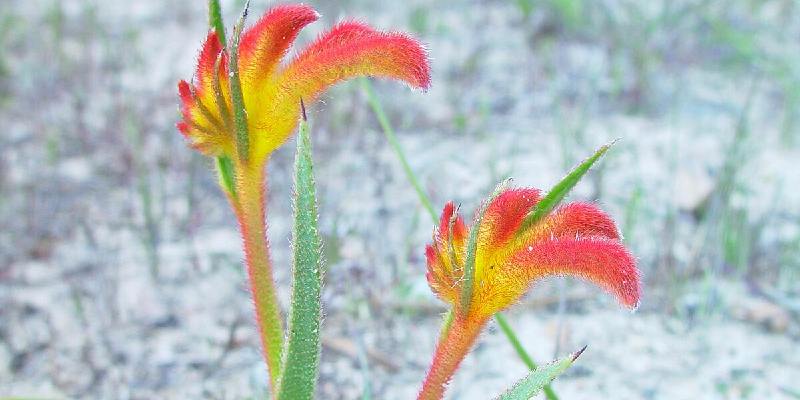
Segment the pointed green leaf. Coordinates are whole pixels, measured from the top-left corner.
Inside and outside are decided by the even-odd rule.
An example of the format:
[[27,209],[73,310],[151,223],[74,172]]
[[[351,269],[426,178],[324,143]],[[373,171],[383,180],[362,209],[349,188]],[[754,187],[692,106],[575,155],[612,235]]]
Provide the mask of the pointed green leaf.
[[[502,313],[495,314],[495,318],[503,333],[505,334],[518,356],[530,370],[534,370],[538,367],[535,362],[527,353],[513,330]],[[549,384],[547,384],[543,387],[547,400],[559,400],[558,396]]]
[[483,202],[470,229],[470,234],[468,238],[466,253],[466,257],[464,265],[463,282],[461,298],[461,310],[466,313],[469,309],[473,291],[477,245],[478,236],[482,220],[488,206],[502,191],[506,189],[511,179],[509,178],[497,185],[489,199]]
[[521,234],[538,222],[552,211],[566,196],[589,170],[592,166],[615,142],[612,142],[600,147],[595,153],[580,164],[575,168],[549,191],[545,197],[540,200],[526,216],[516,234]]
[[238,48],[241,36],[247,16],[249,7],[249,0],[248,0],[240,17],[234,29],[231,48],[229,49],[230,67],[230,90],[236,136],[236,148],[239,159],[244,162],[248,161],[249,151],[249,145],[247,115],[243,98],[238,62]]
[[311,145],[308,126],[303,106],[303,118],[300,123],[295,164],[294,224],[293,231],[293,280],[292,297],[287,346],[285,349],[278,400],[314,399],[321,346],[320,338],[322,270],[321,251],[321,241],[317,227],[317,209]]
[[569,356],[556,361],[552,363],[535,369],[526,377],[517,382],[513,387],[503,394],[496,398],[496,400],[529,400],[554,379],[568,369],[578,357],[582,354],[586,347]]

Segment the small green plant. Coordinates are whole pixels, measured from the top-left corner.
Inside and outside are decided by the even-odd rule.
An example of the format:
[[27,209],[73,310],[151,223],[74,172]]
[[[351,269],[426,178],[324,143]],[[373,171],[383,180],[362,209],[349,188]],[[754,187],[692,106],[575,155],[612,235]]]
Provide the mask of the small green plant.
[[[320,17],[312,8],[300,4],[273,7],[251,27],[245,30],[248,4],[227,38],[218,0],[209,0],[210,32],[201,48],[194,82],[179,81],[182,119],[177,126],[192,147],[215,160],[220,185],[238,219],[259,332],[270,382],[272,399],[309,399],[314,397],[321,350],[321,295],[323,271],[310,134],[305,105],[334,83],[357,76],[375,76],[402,80],[414,88],[427,89],[430,84],[430,69],[426,53],[420,43],[405,34],[380,32],[360,22],[344,21],[322,35],[286,65],[281,60],[302,28]],[[470,228],[465,225],[452,201],[445,206],[432,242],[427,248],[428,281],[433,292],[451,306],[429,372],[418,395],[420,399],[442,399],[447,384],[491,317],[518,300],[533,281],[552,274],[568,274],[591,280],[614,294],[626,306],[635,307],[639,300],[640,282],[634,260],[622,244],[613,220],[591,203],[558,204],[611,145],[603,146],[544,195],[532,188],[510,188],[506,180],[480,208]],[[295,132],[299,130],[294,164],[292,296],[286,329],[278,301],[266,233],[265,168],[271,154]],[[529,399],[572,364],[583,350],[534,371],[498,398],[502,399]],[[436,219],[434,209],[412,171],[367,81],[363,81],[371,104],[426,210]],[[529,367],[535,367],[501,315],[496,319]],[[552,390],[545,389],[551,399],[556,397]]]
[[[632,256],[622,244],[618,230],[612,219],[593,204],[576,202],[558,206],[569,192],[611,145],[605,145],[578,166],[544,195],[536,188],[508,188],[508,180],[501,183],[475,213],[471,227],[466,226],[453,202],[446,203],[431,243],[426,248],[428,282],[434,293],[452,307],[442,329],[433,360],[418,399],[441,399],[449,381],[492,315],[509,307],[523,295],[534,281],[550,275],[571,275],[591,281],[613,293],[623,305],[633,308],[638,306],[640,291],[639,273]],[[540,387],[524,382],[539,379],[529,377],[515,387],[520,388]],[[528,398],[536,392],[528,393],[526,388],[521,396],[508,398]],[[537,369],[531,373],[537,377],[541,372]]]
[[[230,37],[226,38],[219,1],[211,0],[209,4],[209,24],[212,28],[202,47],[194,82],[179,81],[182,119],[177,126],[193,148],[215,159],[220,185],[239,221],[244,245],[246,265],[273,396],[278,399],[313,398],[319,361],[321,313],[320,295],[323,267],[321,261],[311,149],[303,101],[312,101],[326,88],[344,79],[364,75],[394,78],[423,89],[429,86],[429,70],[425,52],[418,42],[403,34],[379,32],[360,22],[345,21],[324,34],[285,66],[279,63],[302,28],[320,18],[316,11],[304,4],[273,7],[252,27],[246,30],[247,4]],[[271,153],[287,140],[299,124],[300,132],[295,168],[295,212],[292,303],[286,332],[277,296],[266,234],[265,187],[265,167]]]

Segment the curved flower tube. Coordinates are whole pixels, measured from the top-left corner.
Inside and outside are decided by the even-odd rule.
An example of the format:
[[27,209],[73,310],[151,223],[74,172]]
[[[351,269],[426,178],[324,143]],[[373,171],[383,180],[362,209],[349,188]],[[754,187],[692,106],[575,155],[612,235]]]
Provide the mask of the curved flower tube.
[[419,42],[402,33],[380,32],[360,22],[345,21],[323,34],[286,64],[281,62],[302,28],[318,19],[319,15],[313,8],[303,5],[286,5],[272,8],[249,29],[241,31],[246,11],[235,30],[231,48],[225,48],[217,30],[208,34],[199,54],[193,83],[182,80],[178,83],[182,118],[177,126],[190,145],[204,155],[217,157],[221,178],[221,184],[237,216],[244,244],[245,258],[263,348],[273,388],[277,387],[284,337],[283,322],[277,298],[268,251],[265,218],[265,166],[270,154],[284,143],[297,128],[302,101],[313,101],[328,87],[338,82],[360,76],[384,77],[403,81],[412,87],[426,90],[430,84],[430,69],[426,52]]
[[[438,228],[434,231],[433,242],[426,247],[427,271],[426,277],[433,292],[441,299],[453,306],[453,319],[440,340],[430,369],[419,395],[419,399],[441,399],[447,384],[461,361],[473,345],[483,327],[491,316],[515,303],[535,281],[550,275],[567,275],[582,278],[598,285],[612,294],[626,307],[636,308],[640,295],[640,278],[634,259],[621,243],[619,233],[612,219],[592,203],[576,202],[563,205],[539,221],[523,229],[524,218],[540,200],[540,191],[532,188],[513,188],[501,191],[477,214],[472,227],[467,227],[451,201],[445,205]],[[475,237],[474,255],[469,254],[469,240],[473,233]],[[466,276],[471,258],[474,263],[472,267],[472,279]],[[471,282],[472,287],[465,291],[465,282]]]
[[[272,8],[254,26],[242,33],[238,51],[238,62],[249,135],[248,158],[262,162],[290,136],[297,126],[301,98],[308,103],[316,98],[328,87],[340,81],[360,76],[371,76],[398,79],[415,88],[426,89],[430,86],[430,70],[425,49],[416,40],[402,33],[378,31],[361,22],[353,21],[341,22],[304,49],[285,66],[280,63],[302,28],[319,18],[319,14],[307,5],[286,5]],[[208,35],[200,51],[194,84],[181,80],[178,86],[181,99],[183,120],[177,126],[194,148],[206,155],[235,157],[235,136],[229,76],[229,54],[223,47],[216,32],[212,31]]]

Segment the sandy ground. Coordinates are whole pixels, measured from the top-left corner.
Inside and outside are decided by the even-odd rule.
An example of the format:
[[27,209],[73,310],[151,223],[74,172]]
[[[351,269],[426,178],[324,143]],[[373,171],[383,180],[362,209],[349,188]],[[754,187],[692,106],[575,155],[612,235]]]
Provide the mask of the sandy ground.
[[[500,179],[513,175],[516,184],[546,188],[595,146],[621,137],[599,170],[576,188],[573,198],[595,199],[619,221],[646,277],[645,298],[636,314],[625,311],[598,290],[571,280],[548,279],[510,312],[510,321],[536,360],[545,362],[589,344],[579,362],[554,385],[563,399],[791,399],[790,391],[800,391],[797,251],[800,174],[793,172],[800,148],[785,138],[781,79],[722,65],[727,48],[703,42],[704,27],[689,14],[672,26],[654,27],[646,47],[660,57],[647,68],[653,78],[641,89],[625,37],[595,37],[550,26],[546,8],[522,19],[512,2],[487,1],[446,3],[349,1],[318,4],[324,18],[300,38],[304,42],[345,15],[362,17],[381,27],[413,28],[430,47],[435,86],[425,95],[383,81],[377,84],[410,162],[438,207],[453,198],[469,213]],[[60,9],[45,1],[13,1],[0,14],[18,21],[5,27],[7,74],[0,83],[0,115],[5,128],[0,147],[0,397],[104,399],[242,399],[263,397],[267,382],[253,329],[236,222],[215,185],[210,163],[189,151],[175,130],[176,80],[189,77],[204,31],[204,8],[197,2],[62,2]],[[443,310],[425,284],[423,248],[432,228],[379,129],[357,84],[339,85],[311,109],[322,229],[327,260],[323,362],[320,371],[319,399],[413,398],[427,367]],[[490,399],[526,373],[502,335],[492,324],[453,381],[449,399]],[[293,142],[287,143],[270,162],[270,235],[283,304],[288,302],[290,188]],[[713,206],[725,165],[737,139],[744,149],[727,203],[750,234],[743,268],[719,261]],[[758,32],[760,49],[767,55],[797,54],[797,21],[780,25],[782,9],[771,3],[740,23]],[[734,19],[748,15],[739,4],[729,10],[708,9]],[[619,3],[605,1],[625,19],[630,17]],[[254,15],[266,8],[265,2],[253,2]],[[661,9],[641,8],[648,19]],[[630,111],[631,104],[645,104],[645,111]],[[784,26],[779,35],[765,26]]]

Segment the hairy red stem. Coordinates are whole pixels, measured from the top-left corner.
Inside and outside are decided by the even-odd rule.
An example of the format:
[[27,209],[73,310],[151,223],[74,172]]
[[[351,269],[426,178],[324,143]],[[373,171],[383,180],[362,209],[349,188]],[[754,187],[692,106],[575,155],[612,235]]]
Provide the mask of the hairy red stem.
[[236,180],[237,200],[234,206],[240,226],[245,255],[245,260],[262,347],[270,378],[271,387],[276,390],[279,377],[282,347],[284,338],[283,324],[269,254],[269,247],[266,232],[265,211],[266,213],[263,165],[245,165],[239,164],[236,169],[238,175]]
[[439,340],[432,363],[418,396],[418,400],[438,400],[443,398],[446,387],[460,364],[474,344],[487,319],[473,320],[456,313],[449,328]]

